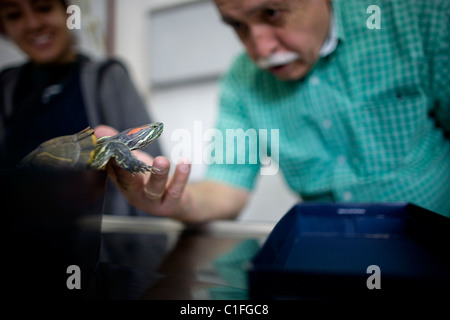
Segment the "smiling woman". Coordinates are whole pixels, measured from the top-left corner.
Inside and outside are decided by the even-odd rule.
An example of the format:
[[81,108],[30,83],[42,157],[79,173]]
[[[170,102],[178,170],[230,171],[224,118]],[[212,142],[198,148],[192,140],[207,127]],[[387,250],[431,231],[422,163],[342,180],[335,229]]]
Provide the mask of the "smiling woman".
[[74,61],[76,57],[75,49],[72,43],[72,37],[66,25],[67,16],[66,11],[66,4],[64,0],[39,0],[35,1],[23,0],[0,0],[0,19],[3,29],[11,40],[16,43],[18,47],[26,53],[33,62],[40,64],[53,62],[64,63]]
[[[24,157],[43,142],[59,136],[73,135],[89,126],[94,128],[102,124],[108,125],[120,131],[147,123],[152,123],[145,106],[129,76],[124,65],[113,59],[94,61],[81,52],[67,23],[72,14],[68,9],[69,1],[61,0],[0,0],[0,24],[6,37],[21,49],[28,59],[26,63],[3,70],[0,74],[0,170],[9,170],[15,168]],[[117,192],[111,184],[108,188],[104,213],[127,215],[137,213]],[[153,156],[161,154],[158,143],[154,142],[146,151]]]

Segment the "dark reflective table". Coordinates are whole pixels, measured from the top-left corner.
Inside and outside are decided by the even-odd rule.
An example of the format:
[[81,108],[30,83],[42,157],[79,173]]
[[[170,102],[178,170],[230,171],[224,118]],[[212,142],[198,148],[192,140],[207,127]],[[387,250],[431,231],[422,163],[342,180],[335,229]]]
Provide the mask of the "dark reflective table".
[[[218,221],[195,227],[190,227],[172,220],[148,216],[130,217],[102,215],[106,176],[105,172],[92,170],[76,171],[52,171],[25,168],[11,171],[0,171],[0,200],[4,231],[2,235],[2,288],[12,300],[31,296],[34,300],[77,299],[244,299],[248,297],[246,269],[249,261],[256,253],[275,224],[232,221]],[[78,273],[71,271],[74,265],[80,269]],[[81,288],[72,288],[76,283],[80,283]]]
[[187,226],[172,220],[156,218],[103,216],[99,261],[96,270],[96,290],[93,297],[103,299],[201,300],[248,299],[247,269],[250,261],[258,251],[275,224],[262,222],[226,221],[217,221],[197,227]]
[[[3,230],[1,246],[2,260],[1,268],[2,274],[2,288],[11,299],[31,298],[35,300],[54,299],[82,299],[90,297],[91,290],[87,290],[95,277],[95,269],[98,264],[101,234],[102,212],[106,179],[106,172],[93,170],[71,171],[49,171],[44,169],[23,168],[9,171],[0,171],[0,206]],[[69,290],[67,284],[68,275],[67,270],[75,266],[80,269],[81,276],[79,280],[82,290]]]

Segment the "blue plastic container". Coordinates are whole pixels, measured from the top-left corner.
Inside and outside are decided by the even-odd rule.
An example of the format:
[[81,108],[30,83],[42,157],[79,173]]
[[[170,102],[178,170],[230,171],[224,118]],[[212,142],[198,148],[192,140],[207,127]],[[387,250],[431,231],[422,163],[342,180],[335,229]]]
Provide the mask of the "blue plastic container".
[[276,225],[258,254],[254,257],[249,273],[250,299],[348,299],[420,297],[429,298],[449,297],[450,287],[450,219],[411,204],[403,203],[366,203],[324,204],[303,203],[294,206]]

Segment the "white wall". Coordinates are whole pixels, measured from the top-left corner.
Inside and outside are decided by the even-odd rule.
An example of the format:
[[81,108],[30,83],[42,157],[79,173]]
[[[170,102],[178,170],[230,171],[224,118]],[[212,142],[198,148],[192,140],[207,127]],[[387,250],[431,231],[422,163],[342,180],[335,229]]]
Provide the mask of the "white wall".
[[[216,81],[188,83],[184,85],[165,88],[150,88],[148,70],[151,72],[149,58],[151,54],[149,39],[150,30],[149,17],[152,10],[172,7],[180,4],[194,2],[190,0],[116,0],[117,15],[116,20],[116,54],[125,61],[140,91],[146,98],[149,104],[149,110],[154,119],[165,123],[165,132],[160,138],[164,150],[168,156],[177,142],[171,139],[174,130],[182,128],[192,131],[196,122],[201,121],[203,130],[214,127],[218,94]],[[249,204],[241,215],[239,219],[250,220],[277,221],[298,199],[286,186],[280,173],[274,176],[260,176],[254,193]],[[205,170],[205,165],[194,164],[190,181],[195,181],[202,178]],[[209,43],[203,43],[205,47]]]

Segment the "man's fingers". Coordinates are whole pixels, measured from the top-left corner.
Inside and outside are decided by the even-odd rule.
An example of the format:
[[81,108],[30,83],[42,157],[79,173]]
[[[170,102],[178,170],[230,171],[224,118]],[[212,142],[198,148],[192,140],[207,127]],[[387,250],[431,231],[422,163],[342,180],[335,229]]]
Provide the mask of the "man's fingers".
[[189,162],[183,159],[177,166],[174,175],[167,188],[164,201],[169,205],[173,205],[177,203],[180,199],[182,195],[188,180],[190,172],[191,166]]
[[168,179],[169,172],[170,166],[170,162],[164,157],[156,157],[153,162],[153,167],[157,169],[151,174],[148,182],[145,188],[146,199],[152,202],[160,202],[163,197],[166,190],[166,186]]
[[180,201],[189,177],[191,166],[187,161],[183,161],[177,165],[175,172],[170,182],[168,183],[169,177],[170,163],[168,159],[161,156],[153,159],[144,152],[137,151],[135,152],[136,157],[155,168],[154,172],[142,174],[141,173],[131,174],[116,164],[114,159],[111,160],[107,167],[108,172],[111,178],[121,191],[127,198],[130,203],[145,211],[160,215],[171,215]]

